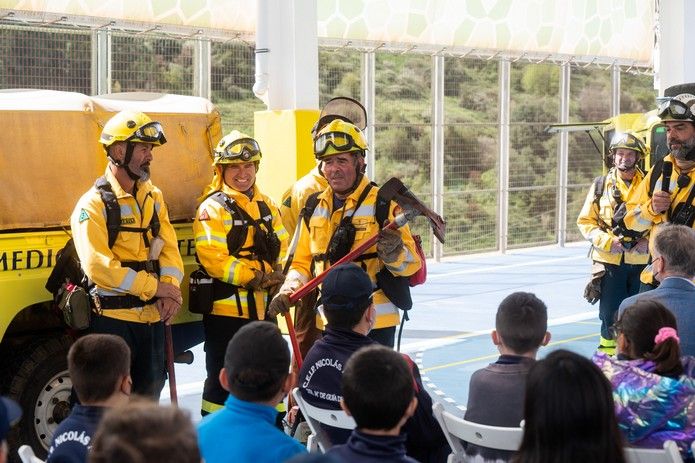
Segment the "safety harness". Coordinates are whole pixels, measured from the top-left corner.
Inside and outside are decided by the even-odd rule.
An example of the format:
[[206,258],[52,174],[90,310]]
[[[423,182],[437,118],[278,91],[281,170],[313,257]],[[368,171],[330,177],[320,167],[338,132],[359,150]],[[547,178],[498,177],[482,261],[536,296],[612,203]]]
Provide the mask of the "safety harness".
[[[692,178],[688,185],[690,185],[690,192],[685,202],[677,204],[675,207],[671,208],[667,211],[667,218],[670,223],[680,224],[692,227],[695,223],[695,205],[692,204],[695,199],[695,182]],[[652,167],[649,188],[648,192],[650,197],[652,196],[657,180],[661,177],[664,163],[664,159],[661,159]],[[682,188],[679,184],[678,189]]]
[[[636,232],[627,228],[624,222],[624,219],[627,212],[626,203],[624,202],[616,185],[613,186],[614,190],[612,196],[616,203],[613,209],[611,224],[607,223],[597,214],[599,228],[605,232],[611,232],[615,235],[621,238],[621,242],[625,248],[629,249],[637,243],[637,241],[645,234],[642,232]],[[603,175],[595,178],[593,183],[594,185],[594,203],[600,212],[600,202],[607,179],[607,175]]]
[[[232,217],[233,221],[232,226],[226,237],[229,256],[242,257],[265,262],[272,266],[278,259],[281,247],[281,243],[272,226],[272,214],[267,204],[261,200],[257,202],[260,215],[258,220],[254,219],[230,197],[221,191],[216,191],[207,196],[222,206]],[[214,300],[226,299],[234,295],[236,300],[239,317],[243,314],[239,290],[244,288],[213,278],[213,295]],[[250,320],[258,320],[253,290],[247,290],[247,302]],[[250,226],[254,228],[254,242],[252,246],[243,247]]]
[[[129,227],[121,225],[121,209],[111,185],[104,175],[95,181],[95,186],[105,207],[106,213],[106,221],[109,250],[113,247],[120,232],[141,233],[147,248],[151,244],[146,233],[151,232],[153,238],[158,236],[161,228],[160,221],[155,208],[152,217],[147,227]],[[70,283],[83,287],[88,292],[93,289],[94,285],[88,278],[81,267],[74,243],[74,238],[70,238],[64,247],[57,254],[56,264],[49,277],[45,286],[57,298],[61,293],[61,288]],[[144,302],[135,295],[111,296],[98,295],[92,291],[93,298],[99,298],[94,302],[99,310],[140,307],[156,302],[156,297]],[[160,267],[158,260],[148,260],[144,261],[122,261],[121,265],[137,272],[142,271],[159,275]],[[154,199],[150,193],[146,196]]]

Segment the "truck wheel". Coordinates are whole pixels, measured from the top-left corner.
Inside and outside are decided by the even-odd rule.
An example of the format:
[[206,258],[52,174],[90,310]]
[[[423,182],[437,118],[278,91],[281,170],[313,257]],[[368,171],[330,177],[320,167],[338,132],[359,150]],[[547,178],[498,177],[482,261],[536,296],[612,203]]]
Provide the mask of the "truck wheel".
[[29,444],[40,458],[45,458],[57,425],[70,414],[70,399],[72,386],[67,367],[67,354],[72,341],[67,337],[45,339],[29,346],[25,352],[24,359],[11,383],[10,394],[20,405],[23,411],[22,419],[16,427],[17,445]]

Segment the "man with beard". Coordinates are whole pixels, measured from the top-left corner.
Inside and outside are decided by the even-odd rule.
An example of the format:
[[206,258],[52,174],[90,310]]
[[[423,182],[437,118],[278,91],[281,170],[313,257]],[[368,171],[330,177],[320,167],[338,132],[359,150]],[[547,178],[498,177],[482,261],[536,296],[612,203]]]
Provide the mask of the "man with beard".
[[601,332],[598,349],[611,355],[615,354],[616,342],[613,337],[612,328],[620,303],[623,299],[637,293],[640,285],[640,274],[648,260],[648,240],[639,234],[626,229],[621,219],[621,205],[624,212],[626,198],[637,188],[644,176],[637,166],[637,161],[644,156],[646,149],[643,142],[632,133],[615,133],[610,145],[610,155],[613,165],[605,176],[597,178],[590,189],[577,221],[580,232],[591,244],[591,257],[594,263],[604,274],[600,281],[600,294],[599,315],[601,322]]
[[[627,213],[624,220],[627,227],[635,231],[642,232],[649,230],[656,225],[667,222],[694,227],[695,217],[695,116],[693,112],[695,105],[695,95],[688,93],[681,93],[660,103],[658,114],[667,129],[667,141],[670,152],[666,157],[655,164],[637,189],[627,202]],[[657,284],[654,278],[651,264],[642,273],[641,280],[643,284],[641,291],[655,288]]]
[[[376,218],[378,194],[379,188],[371,184],[365,173],[365,158],[368,147],[363,133],[354,124],[338,119],[331,122],[320,130],[314,141],[314,154],[322,164],[322,171],[329,184],[327,189],[316,196],[317,203],[312,213],[300,228],[297,247],[285,281],[278,294],[271,302],[269,309],[272,315],[286,312],[290,307],[289,295],[307,282],[312,275],[317,275],[375,234],[381,230],[376,246],[370,248],[355,261],[367,272],[375,288],[373,298],[376,309],[375,326],[368,336],[386,346],[393,347],[396,327],[399,323],[398,308],[377,284],[377,274],[381,272],[382,278],[388,272],[394,276],[410,276],[418,270],[421,264],[408,225],[396,230],[382,229]],[[387,220],[392,221],[395,215],[396,204],[392,201],[388,206]]]
[[176,233],[169,220],[167,208],[160,190],[149,181],[153,147],[163,145],[166,141],[161,125],[142,112],[120,111],[105,124],[100,139],[109,162],[104,175],[79,200],[71,216],[71,228],[75,246],[83,271],[93,285],[91,290],[93,309],[89,331],[93,333],[113,334],[123,338],[131,349],[132,393],[158,398],[166,377],[164,346],[164,323],[169,323],[182,305],[180,286],[183,275],[183,264],[178,248]]

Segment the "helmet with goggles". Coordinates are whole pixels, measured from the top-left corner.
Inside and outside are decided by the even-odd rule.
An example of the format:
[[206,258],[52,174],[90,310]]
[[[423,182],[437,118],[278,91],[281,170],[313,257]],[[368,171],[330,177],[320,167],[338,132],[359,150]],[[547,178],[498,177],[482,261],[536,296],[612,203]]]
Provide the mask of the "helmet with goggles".
[[366,139],[362,131],[353,124],[340,119],[337,119],[330,122],[319,131],[314,141],[314,152],[316,159],[320,161],[327,157],[345,153],[353,153],[357,152],[364,156],[366,155],[365,151],[369,149]]
[[693,106],[695,106],[695,95],[688,93],[682,93],[671,98],[669,98],[661,102],[658,107],[658,115],[662,121],[682,121],[695,122],[695,114],[693,114]]
[[234,130],[220,140],[214,151],[213,165],[253,162],[257,162],[261,160],[262,154],[260,148],[256,140],[249,136],[237,130]]
[[100,137],[100,143],[107,149],[116,142],[120,141],[137,143],[136,142],[152,144],[159,146],[166,143],[166,139],[162,127],[160,123],[152,120],[149,116],[141,112],[136,112],[127,110],[123,110],[115,115],[105,124]]
[[631,150],[636,152],[639,158],[646,156],[646,147],[643,141],[637,136],[629,132],[619,132],[614,134],[610,144],[610,151],[613,155],[616,149],[623,148]]

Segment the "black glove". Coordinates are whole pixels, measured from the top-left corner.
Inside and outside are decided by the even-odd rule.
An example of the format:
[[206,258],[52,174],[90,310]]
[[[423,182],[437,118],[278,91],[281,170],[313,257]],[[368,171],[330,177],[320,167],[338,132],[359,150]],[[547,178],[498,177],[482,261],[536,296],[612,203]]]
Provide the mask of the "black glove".
[[403,242],[400,231],[386,228],[383,228],[379,234],[376,247],[378,256],[384,263],[391,263],[397,260],[403,246]]
[[254,270],[254,277],[250,281],[245,284],[245,288],[252,290],[260,290],[275,287],[279,287],[284,281],[285,277],[283,273],[279,271],[274,271],[271,273],[265,273],[258,270]]
[[291,306],[289,295],[285,293],[278,293],[271,301],[268,308],[268,313],[271,317],[275,317],[281,314],[288,312]]

